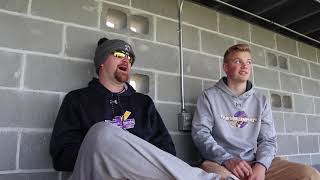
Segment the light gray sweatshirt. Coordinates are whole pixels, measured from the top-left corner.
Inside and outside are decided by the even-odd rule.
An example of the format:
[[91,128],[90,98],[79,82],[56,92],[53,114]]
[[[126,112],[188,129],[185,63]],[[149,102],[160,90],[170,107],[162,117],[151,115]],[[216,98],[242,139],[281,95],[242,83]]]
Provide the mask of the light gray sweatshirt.
[[234,95],[225,82],[227,77],[224,77],[212,87],[202,92],[198,100],[197,105],[192,124],[192,137],[195,144],[204,159],[210,160],[220,164],[229,159],[236,158],[260,163],[268,169],[276,153],[276,135],[273,123],[272,112],[269,104],[267,98],[263,95],[255,91],[250,81],[247,84],[247,91],[239,96]]

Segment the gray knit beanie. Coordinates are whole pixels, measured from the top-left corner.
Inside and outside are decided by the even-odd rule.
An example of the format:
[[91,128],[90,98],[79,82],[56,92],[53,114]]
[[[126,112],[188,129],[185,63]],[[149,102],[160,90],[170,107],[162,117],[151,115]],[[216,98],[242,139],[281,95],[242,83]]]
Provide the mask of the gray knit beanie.
[[135,55],[131,46],[126,42],[122,40],[116,39],[114,39],[110,40],[104,37],[105,38],[101,38],[98,42],[98,45],[95,52],[94,62],[96,70],[96,73],[99,74],[99,71],[100,65],[104,63],[109,54],[114,52],[115,51],[123,51],[127,53],[131,56],[133,60],[133,64],[135,59]]

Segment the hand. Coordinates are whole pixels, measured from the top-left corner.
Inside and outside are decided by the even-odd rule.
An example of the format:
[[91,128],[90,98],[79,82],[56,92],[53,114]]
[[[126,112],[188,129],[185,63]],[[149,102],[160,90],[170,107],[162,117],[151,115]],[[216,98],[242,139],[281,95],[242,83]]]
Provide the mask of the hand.
[[252,170],[252,174],[248,177],[248,180],[264,180],[265,178],[265,176],[266,168],[262,165],[258,163],[257,163],[253,166]]
[[240,159],[231,159],[226,161],[225,160],[224,164],[227,169],[233,173],[233,174],[241,179],[246,179],[246,177],[249,177],[252,173],[252,169],[250,165],[245,161]]

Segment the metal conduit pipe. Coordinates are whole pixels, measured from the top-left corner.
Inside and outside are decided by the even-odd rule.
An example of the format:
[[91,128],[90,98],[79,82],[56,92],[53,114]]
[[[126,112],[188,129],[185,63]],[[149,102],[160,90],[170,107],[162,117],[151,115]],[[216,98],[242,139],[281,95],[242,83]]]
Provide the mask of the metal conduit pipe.
[[252,16],[269,23],[286,30],[291,32],[295,34],[310,40],[316,43],[320,44],[320,41],[317,40],[307,36],[303,34],[286,27],[273,21],[267,19],[257,15],[245,10],[238,7],[232,5],[220,0],[212,0],[214,1],[229,7],[237,10]]
[[182,14],[182,9],[184,0],[177,0],[178,2],[178,16],[179,26],[178,30],[179,34],[179,48],[180,68],[180,78],[181,106],[181,111],[178,115],[178,129],[181,131],[190,131],[191,129],[191,125],[192,117],[191,113],[187,112],[187,111],[185,108],[185,104],[184,85],[184,66],[183,68],[184,62],[183,58],[182,39],[182,22],[181,18]]

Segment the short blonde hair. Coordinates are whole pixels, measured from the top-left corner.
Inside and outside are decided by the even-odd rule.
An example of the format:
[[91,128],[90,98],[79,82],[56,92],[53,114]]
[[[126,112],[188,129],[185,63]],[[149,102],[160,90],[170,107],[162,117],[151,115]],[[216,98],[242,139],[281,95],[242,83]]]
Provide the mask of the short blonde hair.
[[240,52],[247,52],[251,53],[251,52],[250,48],[248,44],[237,44],[235,45],[234,45],[228,48],[225,53],[224,55],[224,59],[223,62],[226,63],[229,56],[233,54],[233,53]]

